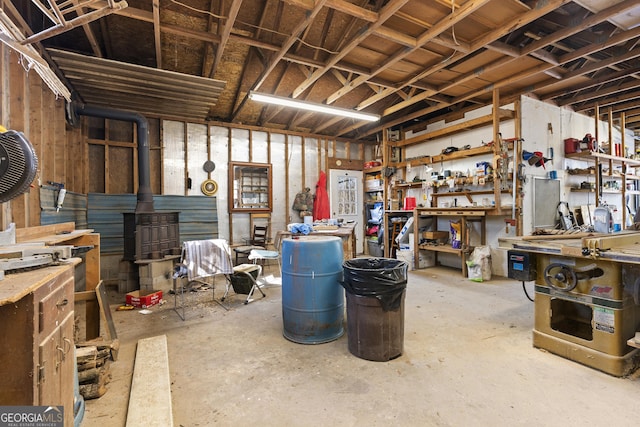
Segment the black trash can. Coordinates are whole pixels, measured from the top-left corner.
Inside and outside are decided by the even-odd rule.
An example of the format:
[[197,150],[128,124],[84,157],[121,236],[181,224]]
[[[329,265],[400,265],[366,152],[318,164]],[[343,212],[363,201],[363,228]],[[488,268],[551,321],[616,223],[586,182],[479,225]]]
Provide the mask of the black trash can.
[[343,262],[344,279],[342,284],[346,291],[348,348],[352,354],[363,359],[375,361],[387,361],[398,357],[403,353],[404,330],[404,304],[408,265],[405,261],[387,258],[357,258]]

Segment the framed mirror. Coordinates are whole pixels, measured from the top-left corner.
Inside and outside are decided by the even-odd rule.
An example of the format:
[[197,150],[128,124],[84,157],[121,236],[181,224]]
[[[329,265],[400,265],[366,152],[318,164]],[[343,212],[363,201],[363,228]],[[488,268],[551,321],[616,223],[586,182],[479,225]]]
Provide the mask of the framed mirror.
[[228,187],[229,195],[229,212],[271,212],[272,208],[272,179],[271,164],[244,162],[229,162],[229,183]]

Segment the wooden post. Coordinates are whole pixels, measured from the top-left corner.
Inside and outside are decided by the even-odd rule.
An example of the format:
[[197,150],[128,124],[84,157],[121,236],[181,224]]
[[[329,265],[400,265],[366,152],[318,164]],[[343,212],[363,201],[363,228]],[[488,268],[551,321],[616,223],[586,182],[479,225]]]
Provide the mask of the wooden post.
[[494,192],[495,208],[499,213],[501,209],[500,196],[501,198],[501,180],[498,171],[500,154],[501,144],[501,139],[499,125],[500,125],[499,110],[500,105],[499,96],[499,89],[493,89],[493,96],[492,118],[493,128],[493,162],[494,172],[493,170],[494,178]]
[[[602,184],[601,177],[599,172],[600,166],[600,161],[596,156],[595,163],[595,203],[596,207],[600,206],[600,193]],[[595,115],[595,133],[594,131],[596,142],[597,140],[599,145],[601,142],[599,136],[599,123],[600,111],[599,106],[600,105],[596,104],[594,113]]]
[[[523,214],[522,210],[523,196],[522,184],[520,180],[516,178],[515,181],[515,197],[513,201],[516,207],[516,212],[516,236],[522,236],[523,232]],[[515,110],[516,114],[515,121],[515,137],[520,141],[522,133],[521,101],[519,97],[515,102]],[[521,158],[522,160],[522,142],[515,141],[515,144],[513,154],[513,173],[518,174],[518,165]]]

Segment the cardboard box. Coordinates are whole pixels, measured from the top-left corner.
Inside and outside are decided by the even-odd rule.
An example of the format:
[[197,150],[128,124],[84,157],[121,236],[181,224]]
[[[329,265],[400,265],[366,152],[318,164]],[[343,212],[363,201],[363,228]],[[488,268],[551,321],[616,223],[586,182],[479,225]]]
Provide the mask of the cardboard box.
[[431,240],[449,238],[449,232],[445,231],[425,231],[423,232],[422,233],[422,238]]
[[136,290],[126,294],[126,304],[129,305],[140,308],[147,308],[157,304],[162,300],[162,291],[146,290]]

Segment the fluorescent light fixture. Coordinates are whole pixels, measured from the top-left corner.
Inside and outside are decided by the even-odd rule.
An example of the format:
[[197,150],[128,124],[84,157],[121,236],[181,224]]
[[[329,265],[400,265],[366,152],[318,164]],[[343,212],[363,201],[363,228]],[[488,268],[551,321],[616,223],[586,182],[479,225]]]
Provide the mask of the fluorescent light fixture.
[[291,107],[316,112],[343,116],[346,117],[369,121],[377,121],[381,118],[379,115],[364,113],[358,111],[321,104],[312,103],[304,101],[273,95],[259,93],[251,91],[249,94],[249,98],[254,101],[274,104],[282,106]]

